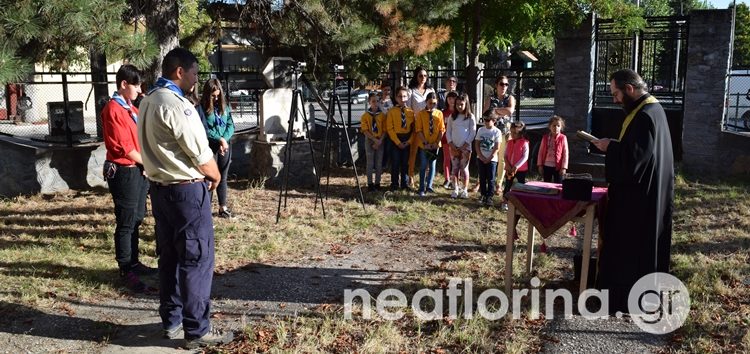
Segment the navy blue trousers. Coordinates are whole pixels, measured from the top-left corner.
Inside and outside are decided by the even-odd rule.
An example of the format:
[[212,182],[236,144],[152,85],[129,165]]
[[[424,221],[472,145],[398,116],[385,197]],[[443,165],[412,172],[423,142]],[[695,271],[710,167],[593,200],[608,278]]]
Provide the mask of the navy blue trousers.
[[399,181],[400,183],[400,188],[407,188],[409,185],[408,164],[410,148],[408,146],[402,149],[395,144],[391,142],[391,187],[394,189],[399,188]]
[[161,186],[151,183],[151,195],[159,255],[160,306],[159,311],[165,329],[172,329],[182,323],[186,339],[193,339],[203,336],[210,329],[210,296],[214,264],[214,237],[210,197],[206,183],[199,182],[190,184],[178,184],[167,186]]

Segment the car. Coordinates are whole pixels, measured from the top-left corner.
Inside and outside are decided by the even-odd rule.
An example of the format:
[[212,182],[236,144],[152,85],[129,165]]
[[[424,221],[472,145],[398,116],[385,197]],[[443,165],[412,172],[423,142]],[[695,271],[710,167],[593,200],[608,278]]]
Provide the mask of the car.
[[[356,104],[362,103],[366,102],[370,91],[363,89],[358,90],[356,89],[351,89],[351,97],[350,94],[349,86],[343,85],[337,87],[334,91],[339,97],[343,101],[347,98],[351,103]],[[330,93],[329,91],[327,97],[330,97]]]

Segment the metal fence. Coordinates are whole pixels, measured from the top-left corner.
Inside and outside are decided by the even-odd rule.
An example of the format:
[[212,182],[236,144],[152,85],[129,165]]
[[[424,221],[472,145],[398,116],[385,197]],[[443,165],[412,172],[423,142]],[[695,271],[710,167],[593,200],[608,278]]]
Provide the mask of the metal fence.
[[726,108],[722,126],[724,131],[743,132],[750,132],[750,69],[738,69],[730,71],[729,80],[729,87],[726,98]]
[[[87,72],[63,72],[59,73],[37,72],[32,75],[29,80],[7,85],[0,89],[0,94],[3,98],[0,103],[0,134],[26,138],[53,143],[81,143],[102,140],[101,129],[97,129],[96,105],[93,87],[98,84],[106,84],[109,93],[116,91],[115,77],[116,73],[107,73],[106,82],[98,82],[92,79],[92,74]],[[256,128],[258,124],[258,101],[265,85],[260,75],[255,72],[221,72],[227,96],[233,111],[233,118],[237,132]],[[201,83],[210,77],[219,75],[215,73],[200,73]]]
[[[97,128],[96,105],[93,87],[98,84],[106,84],[109,93],[116,91],[115,78],[116,73],[107,73],[105,82],[98,82],[92,79],[92,74],[87,72],[65,72],[59,73],[39,72],[33,74],[29,80],[0,87],[0,94],[3,98],[0,103],[0,134],[28,138],[45,142],[70,144],[102,140],[101,127]],[[237,132],[255,129],[259,126],[259,103],[266,86],[258,68],[246,69],[236,68],[231,71],[199,73],[200,84],[213,76],[222,80],[231,108]],[[511,90],[516,95],[519,118],[530,125],[545,121],[552,115],[554,104],[554,79],[552,71],[525,71],[520,75],[510,72]],[[366,96],[369,90],[357,86],[352,79],[344,78],[336,81],[338,88],[345,87],[346,94],[341,96],[342,110],[341,114],[347,127],[358,128],[360,118],[367,108]],[[302,85],[303,96],[312,108],[312,117],[319,125],[325,123],[325,113],[314,95],[315,90],[326,100],[331,82],[312,82],[311,85]],[[462,71],[429,69],[428,74],[430,84],[438,91],[444,89],[446,79],[452,75],[458,76],[458,91],[466,91],[466,81]],[[387,79],[394,88],[411,80],[412,71],[395,73],[381,73],[380,79],[372,81],[367,87],[374,89]],[[497,70],[482,70],[480,74],[481,84],[478,91],[483,98],[492,95],[496,76],[507,72]]]

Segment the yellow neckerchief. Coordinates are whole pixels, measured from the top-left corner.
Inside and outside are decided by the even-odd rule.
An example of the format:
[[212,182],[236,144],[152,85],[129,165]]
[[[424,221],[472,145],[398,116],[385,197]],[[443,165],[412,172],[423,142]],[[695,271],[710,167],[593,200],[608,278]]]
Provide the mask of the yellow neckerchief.
[[621,131],[619,136],[618,141],[622,140],[623,137],[630,123],[631,123],[635,116],[641,109],[644,105],[659,102],[654,96],[650,96],[645,99],[632,111],[627,115],[622,125]]

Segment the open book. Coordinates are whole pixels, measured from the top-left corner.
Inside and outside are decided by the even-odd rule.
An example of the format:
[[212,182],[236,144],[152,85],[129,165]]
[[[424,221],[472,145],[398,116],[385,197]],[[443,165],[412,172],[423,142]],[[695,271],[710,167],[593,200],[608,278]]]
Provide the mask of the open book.
[[598,140],[598,138],[584,131],[580,130],[579,129],[576,133],[576,136],[579,137],[579,138],[587,141],[590,142],[594,140]]
[[511,188],[511,190],[515,191],[531,193],[547,195],[557,195],[560,191],[559,189],[525,184],[518,183],[514,183]]

